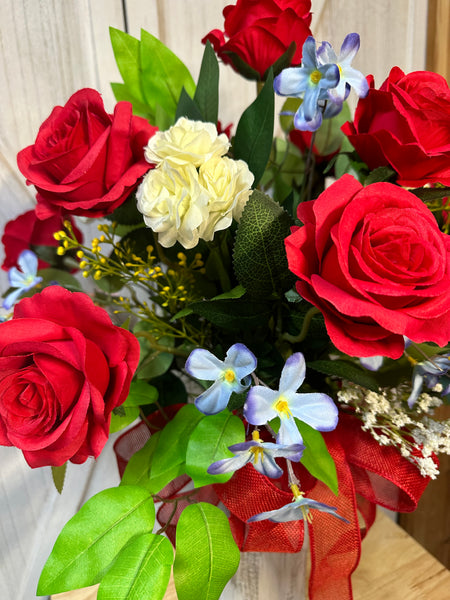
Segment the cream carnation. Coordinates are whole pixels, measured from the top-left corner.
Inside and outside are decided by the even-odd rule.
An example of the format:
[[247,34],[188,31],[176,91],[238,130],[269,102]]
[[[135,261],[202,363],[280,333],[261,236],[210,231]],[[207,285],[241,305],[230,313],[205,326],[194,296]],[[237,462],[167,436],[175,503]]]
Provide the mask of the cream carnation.
[[199,170],[199,182],[209,192],[208,217],[200,227],[200,237],[207,241],[211,241],[216,231],[223,230],[230,226],[233,219],[239,221],[246,203],[249,197],[254,177],[243,160],[233,160],[226,157],[220,158],[215,157],[204,163]]
[[171,247],[178,241],[187,249],[195,247],[199,239],[199,227],[208,218],[209,193],[198,183],[198,172],[191,163],[175,169],[165,162],[161,166],[148,172],[138,190],[137,194],[138,210],[143,213],[145,224],[158,234],[158,242],[165,247]]
[[186,164],[191,164],[197,167],[213,157],[220,157],[226,154],[230,145],[228,138],[225,133],[218,135],[216,127],[211,123],[190,120],[184,117],[180,117],[175,124],[166,131],[158,132],[151,138],[144,150],[146,161],[158,165],[163,161],[167,162],[174,166],[182,166]]

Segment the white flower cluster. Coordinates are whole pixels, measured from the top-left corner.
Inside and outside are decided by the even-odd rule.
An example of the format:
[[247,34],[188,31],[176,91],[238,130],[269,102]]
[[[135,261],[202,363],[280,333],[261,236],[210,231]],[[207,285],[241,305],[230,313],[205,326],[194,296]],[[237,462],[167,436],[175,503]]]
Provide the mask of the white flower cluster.
[[138,209],[144,216],[145,224],[158,234],[158,242],[165,247],[172,247],[178,240],[186,250],[194,248],[200,239],[211,242],[215,232],[229,227],[233,219],[239,221],[244,207],[250,195],[254,178],[245,162],[225,157],[230,145],[226,134],[218,134],[214,124],[194,121],[181,117],[176,124],[164,132],[158,132],[150,139],[145,151],[146,160],[157,166],[147,173],[137,192]]
[[433,456],[440,453],[450,454],[450,420],[444,421],[436,421],[426,415],[432,415],[435,408],[442,405],[442,400],[438,397],[423,393],[419,395],[417,402],[411,410],[405,400],[408,396],[408,392],[401,387],[383,390],[379,393],[367,390],[361,387],[349,385],[338,392],[338,401],[353,407],[357,416],[361,418],[364,430],[369,431],[376,441],[381,445],[392,445],[398,448],[402,456],[408,459],[419,468],[421,475],[436,479],[439,471]]

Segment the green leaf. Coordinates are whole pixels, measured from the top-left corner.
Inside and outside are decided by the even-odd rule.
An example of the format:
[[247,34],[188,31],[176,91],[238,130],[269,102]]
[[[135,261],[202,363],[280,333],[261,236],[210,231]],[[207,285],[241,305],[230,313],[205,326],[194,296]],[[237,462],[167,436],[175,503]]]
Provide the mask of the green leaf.
[[111,414],[110,433],[114,433],[123,429],[135,421],[139,416],[139,408],[135,406],[128,406],[122,405],[115,408]]
[[[151,108],[145,103],[136,98],[128,89],[124,83],[110,83],[115,98],[117,102],[124,101],[130,102],[133,107],[133,114],[147,119],[150,123],[155,124],[155,115]],[[104,218],[107,218],[106,214]]]
[[176,554],[173,571],[178,600],[218,600],[226,584],[236,571],[240,560],[240,553],[232,537],[227,516],[218,508],[208,503],[198,503],[186,507],[181,515],[177,526],[176,543]]
[[64,484],[67,466],[67,462],[62,465],[57,467],[53,466],[51,467],[52,477],[55,487],[59,494],[62,492]]
[[271,70],[263,88],[255,100],[243,113],[238,124],[233,144],[233,150],[234,158],[244,160],[255,177],[254,184],[255,188],[265,170],[270,155],[273,136],[274,120],[274,104],[273,75]]
[[315,370],[326,375],[339,377],[340,379],[344,379],[376,392],[379,391],[379,387],[375,378],[364,369],[348,361],[340,360],[330,361],[322,360],[307,362],[307,367]]
[[147,382],[141,381],[132,381],[130,387],[129,394],[124,404],[124,405],[129,407],[134,406],[142,406],[155,403],[158,399],[158,391],[153,385],[149,385]]
[[152,531],[155,518],[155,512],[153,500],[146,490],[131,485],[103,490],[87,501],[80,510],[63,528],[44,567],[38,584],[37,595],[49,595],[93,585],[99,582],[117,555],[132,537]]
[[198,106],[194,101],[187,93],[184,87],[181,92],[179,101],[177,107],[175,119],[177,120],[181,117],[185,117],[192,120],[201,121],[203,120],[202,114]]
[[[143,336],[137,336],[141,349],[139,365],[136,374],[138,379],[149,380],[164,374],[168,371],[173,361],[174,357],[170,352],[164,352],[156,351],[152,349],[150,341]],[[134,333],[148,331],[151,326],[147,323],[141,320],[134,328]],[[168,347],[174,347],[174,339],[170,337],[163,337],[158,340],[158,344]]]
[[141,30],[140,63],[142,70],[142,78],[141,83],[144,97],[147,103],[154,109],[158,103],[173,120],[174,120],[181,91],[184,87],[187,93],[192,97],[195,91],[195,84],[187,68],[180,59],[159,40],[145,30]]
[[246,289],[241,285],[238,285],[230,290],[212,298],[211,300],[215,300],[230,299],[240,298],[246,293]]
[[41,284],[43,287],[51,284],[56,281],[57,282],[64,287],[72,291],[82,291],[82,288],[78,280],[72,275],[66,271],[54,268],[47,268],[41,269],[36,274],[42,277],[42,282]]
[[240,418],[225,410],[217,414],[207,416],[199,422],[189,438],[186,456],[186,473],[192,478],[195,488],[212,483],[224,483],[232,477],[233,472],[217,475],[211,475],[207,473],[207,469],[210,465],[218,460],[233,456],[232,452],[228,450],[228,446],[245,441],[245,428]]
[[120,30],[110,27],[110,37],[116,62],[120,73],[123,79],[125,85],[130,94],[134,97],[141,103],[146,104],[145,99],[141,87],[140,48],[140,42],[132,36]]
[[237,299],[215,300],[192,303],[189,308],[196,314],[203,317],[216,326],[224,329],[231,330],[241,329],[244,330],[253,329],[259,326],[264,326],[267,322],[272,314],[272,309],[270,305],[256,302],[252,302],[244,298]]
[[331,119],[324,119],[321,126],[316,133],[314,144],[318,152],[322,156],[326,156],[338,151],[341,147],[343,139],[347,139],[341,130],[341,126],[347,121],[351,120],[351,113],[347,102],[344,102],[343,107],[340,113]]
[[450,187],[436,187],[434,188],[420,188],[410,189],[409,191],[414,194],[420,199],[425,202],[429,201],[438,200],[442,199],[446,197],[450,197]]
[[364,184],[365,186],[369,185],[373,183],[382,182],[394,182],[397,177],[396,171],[389,166],[382,166],[375,169],[369,173],[365,179]]
[[151,478],[150,474],[156,447],[161,433],[160,431],[153,434],[141,450],[134,454],[129,461],[122,477],[121,485],[133,485],[140,486],[148,490],[149,494],[155,494],[159,492],[171,481],[184,472],[183,465],[178,464],[169,469],[160,476]]
[[210,122],[216,125],[218,118],[219,94],[219,67],[216,55],[208,39],[205,47],[196,90],[194,97],[194,102],[198,107],[203,118],[202,121]]
[[193,404],[189,404],[182,407],[175,416],[165,427],[159,439],[153,459],[151,470],[151,478],[157,478],[170,472],[178,465],[184,467],[188,442],[191,434],[197,425],[205,417]]
[[142,225],[143,221],[142,213],[137,209],[136,194],[134,191],[133,193],[129,195],[127,199],[110,214],[105,216],[106,219],[121,225]]
[[147,597],[156,600],[162,600],[168,585],[174,556],[172,546],[169,540],[163,536],[150,533],[146,533],[132,538],[122,550],[102,580],[98,592],[98,600],[142,600]]
[[306,449],[304,450],[301,462],[306,469],[315,477],[327,485],[336,496],[338,493],[338,482],[336,468],[334,461],[328,450],[324,440],[322,434],[303,422],[296,419],[296,422],[303,439]]
[[293,223],[292,219],[284,209],[269,197],[256,189],[247,202],[237,231],[233,257],[235,274],[238,280],[246,289],[249,294],[254,297],[266,297],[274,293],[280,295],[292,287],[295,280],[294,275],[289,271],[284,244],[284,240],[290,232],[290,228]]

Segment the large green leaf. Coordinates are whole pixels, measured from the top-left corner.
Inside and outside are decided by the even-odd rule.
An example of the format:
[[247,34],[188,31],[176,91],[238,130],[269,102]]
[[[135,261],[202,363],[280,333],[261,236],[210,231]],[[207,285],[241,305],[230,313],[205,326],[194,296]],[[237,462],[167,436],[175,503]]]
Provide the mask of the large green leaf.
[[153,458],[151,470],[151,479],[156,478],[173,471],[175,466],[185,464],[188,441],[191,434],[199,422],[205,417],[193,404],[183,406],[169,423],[165,427],[159,439]]
[[290,231],[290,227],[293,223],[292,219],[282,207],[268,196],[256,189],[247,202],[237,231],[233,257],[235,274],[238,280],[246,289],[249,294],[254,297],[266,297],[274,293],[280,295],[292,287],[296,277],[289,271],[285,250],[284,241]]
[[212,483],[223,483],[229,480],[233,474],[232,472],[219,475],[211,475],[207,473],[207,468],[215,461],[233,456],[232,452],[228,450],[228,446],[245,441],[245,430],[241,419],[226,410],[217,414],[207,416],[199,422],[190,437],[187,448],[186,459],[186,473],[192,478],[195,488]]
[[240,560],[240,553],[232,537],[227,517],[220,509],[210,504],[200,503],[188,506],[182,513],[177,526],[176,543],[176,553],[174,565],[174,577],[178,600],[218,600],[226,584],[236,571]]
[[244,160],[248,165],[255,178],[254,183],[254,188],[257,185],[266,167],[270,154],[273,137],[274,119],[274,104],[273,75],[271,70],[263,88],[255,100],[243,113],[238,124],[233,144],[233,150],[234,158]]
[[126,406],[142,406],[154,403],[158,400],[158,390],[153,386],[144,381],[132,381],[130,387],[129,393],[127,398],[124,404]]
[[141,85],[140,50],[140,42],[132,36],[120,30],[110,27],[110,38],[115,58],[118,68],[128,92],[142,104],[146,104],[145,98],[142,92]]
[[183,88],[181,92],[176,112],[176,121],[181,117],[185,117],[191,120],[202,121],[203,117],[199,107],[193,99],[189,96],[184,88]]
[[211,122],[216,126],[218,118],[219,94],[219,67],[216,55],[208,39],[206,43],[204,52],[197,86],[194,97],[195,102],[199,108],[204,121]]
[[175,118],[178,101],[183,87],[191,97],[195,91],[195,84],[187,68],[180,59],[159,40],[145,30],[141,30],[140,59],[140,64],[142,71],[142,77],[141,84],[145,100],[154,110],[157,104],[163,107],[166,112],[170,117]]
[[121,485],[135,485],[143,487],[153,494],[160,492],[168,483],[180,475],[184,473],[184,463],[175,464],[156,477],[151,478],[150,474],[156,449],[161,432],[160,431],[153,434],[141,450],[134,454],[129,461],[122,478]]
[[111,417],[109,432],[114,433],[123,429],[135,421],[139,416],[139,408],[136,406],[129,406],[121,405],[115,408],[114,407]]
[[306,469],[315,477],[327,485],[336,496],[338,493],[338,484],[336,468],[334,461],[328,450],[324,440],[322,434],[303,422],[296,419],[296,422],[302,436],[306,449],[304,450],[301,462]]
[[163,536],[150,533],[146,533],[132,538],[128,544],[123,548],[111,567],[102,580],[97,595],[98,600],[143,600],[148,597],[154,600],[161,600],[164,596],[170,578],[171,568],[173,561],[173,550],[170,541]]
[[154,524],[155,512],[152,498],[144,488],[130,486],[105,489],[87,501],[80,510],[64,527],[57,539],[51,554],[45,565],[40,578],[37,591],[37,595],[48,595],[89,586],[99,582],[117,555],[133,536],[151,532]]

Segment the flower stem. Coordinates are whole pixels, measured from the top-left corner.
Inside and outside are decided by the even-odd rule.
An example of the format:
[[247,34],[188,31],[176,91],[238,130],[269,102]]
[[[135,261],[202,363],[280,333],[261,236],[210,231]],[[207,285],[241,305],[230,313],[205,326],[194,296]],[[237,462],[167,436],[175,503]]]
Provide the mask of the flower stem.
[[282,339],[286,340],[292,343],[297,343],[303,341],[307,336],[312,319],[316,314],[320,313],[319,309],[314,306],[309,309],[305,315],[302,326],[301,330],[298,335],[294,336],[288,333],[283,334]]

